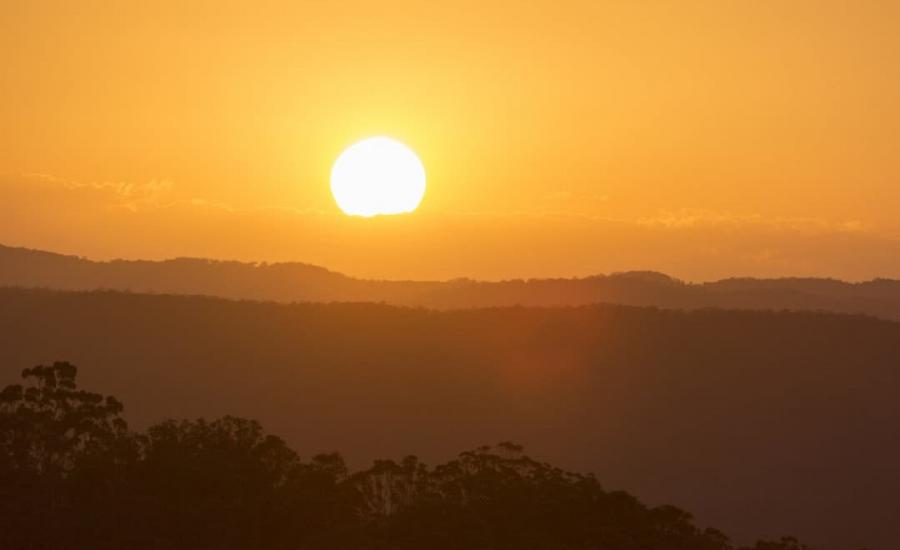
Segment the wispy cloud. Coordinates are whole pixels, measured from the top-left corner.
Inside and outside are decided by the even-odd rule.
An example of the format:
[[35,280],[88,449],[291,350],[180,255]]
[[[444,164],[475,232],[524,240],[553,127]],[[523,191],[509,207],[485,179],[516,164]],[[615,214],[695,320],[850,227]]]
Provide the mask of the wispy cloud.
[[701,209],[682,209],[673,211],[661,211],[658,215],[638,218],[633,222],[638,225],[652,228],[675,229],[714,228],[745,228],[749,227],[762,228],[781,231],[808,232],[812,233],[823,232],[843,232],[852,233],[870,231],[874,228],[860,220],[832,220],[810,217],[772,217],[759,214],[737,214],[732,212]]
[[19,187],[39,186],[49,191],[88,193],[87,200],[98,206],[114,208],[123,208],[133,212],[141,212],[181,208],[195,208],[199,210],[214,211],[236,214],[255,214],[267,212],[302,216],[307,215],[323,215],[328,213],[320,208],[302,208],[279,206],[259,206],[248,208],[239,208],[225,202],[202,197],[176,198],[176,183],[167,179],[155,179],[145,182],[106,181],[102,182],[79,182],[42,173],[27,173],[6,183]]
[[99,199],[106,199],[108,206],[120,207],[135,211],[143,208],[164,206],[172,202],[173,182],[165,179],[156,179],[141,183],[137,182],[117,182],[113,181],[95,182],[79,182],[41,173],[26,173],[21,176],[27,182],[55,186],[63,190],[78,191],[92,191],[97,193]]

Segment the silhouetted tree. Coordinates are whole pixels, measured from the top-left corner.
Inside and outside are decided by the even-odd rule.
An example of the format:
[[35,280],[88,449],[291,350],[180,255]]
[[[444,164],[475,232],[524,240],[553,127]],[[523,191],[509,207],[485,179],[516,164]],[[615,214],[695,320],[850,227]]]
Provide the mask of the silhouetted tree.
[[267,511],[275,501],[275,493],[286,482],[291,470],[300,460],[278,437],[265,435],[257,422],[231,417],[211,421],[167,421],[149,428],[144,439],[142,460],[137,472],[136,489],[150,500],[145,519],[152,524],[160,540],[179,547],[210,548],[251,547],[261,535]]
[[778,541],[759,541],[754,546],[741,549],[742,550],[813,550],[808,546],[801,543],[794,537],[783,537]]
[[27,387],[16,385],[6,387],[0,395],[0,468],[20,476],[40,476],[46,478],[65,478],[88,461],[105,461],[119,457],[120,447],[129,440],[127,424],[120,416],[124,406],[114,398],[77,389],[75,382],[77,367],[65,362],[57,362],[50,366],[37,366],[23,371],[22,377],[33,383]]
[[120,415],[124,407],[117,399],[77,389],[75,382],[77,368],[68,363],[58,362],[25,370],[21,374],[28,384],[7,386],[0,394],[0,511],[8,527],[0,531],[0,539],[21,548],[56,546],[61,542],[56,538],[64,533],[71,541],[90,530],[87,507],[95,520],[104,515],[120,481],[126,474],[126,470],[137,458],[136,443]]
[[[568,472],[526,456],[521,446],[509,442],[464,452],[456,460],[430,468],[411,455],[399,462],[378,459],[370,469],[351,474],[339,454],[321,454],[304,463],[280,438],[267,434],[256,421],[227,416],[218,420],[164,421],[139,434],[130,433],[121,415],[123,407],[117,400],[77,389],[75,367],[65,362],[23,371],[28,386],[12,385],[0,392],[0,548],[29,549],[246,549],[477,550],[732,550],[732,546],[722,532],[698,529],[689,514],[672,506],[649,508],[627,493],[605,491],[594,477]],[[811,550],[794,539],[786,537],[779,542],[761,542],[748,550]]]

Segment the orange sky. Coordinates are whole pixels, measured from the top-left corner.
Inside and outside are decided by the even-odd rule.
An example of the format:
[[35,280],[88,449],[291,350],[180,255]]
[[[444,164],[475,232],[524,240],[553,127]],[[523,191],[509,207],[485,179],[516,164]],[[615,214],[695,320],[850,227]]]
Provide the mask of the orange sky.
[[[653,269],[696,281],[735,275],[824,275],[856,279],[900,275],[900,3],[891,1],[497,2],[117,2],[13,0],[0,13],[0,242],[101,258],[161,258],[186,255],[253,260],[295,260],[316,263],[354,275],[401,278],[570,276],[630,269]],[[429,176],[425,200],[415,214],[365,220],[342,216],[329,194],[328,173],[339,151],[362,137],[381,134],[401,139],[420,155]]]

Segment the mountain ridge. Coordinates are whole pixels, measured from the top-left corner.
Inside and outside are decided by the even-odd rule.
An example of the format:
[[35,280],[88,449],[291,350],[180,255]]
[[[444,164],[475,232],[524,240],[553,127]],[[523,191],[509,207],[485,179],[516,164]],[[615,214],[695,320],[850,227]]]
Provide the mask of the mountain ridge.
[[205,295],[227,298],[288,302],[376,302],[441,309],[455,309],[491,306],[567,306],[600,303],[685,309],[715,308],[826,311],[868,315],[900,321],[900,281],[880,278],[862,282],[847,282],[832,278],[790,277],[771,279],[736,277],[701,283],[686,282],[662,273],[651,271],[634,271],[569,278],[537,278],[488,281],[460,278],[441,281],[385,280],[357,278],[316,265],[300,262],[271,263],[184,257],[165,260],[122,260],[96,261],[81,257],[25,248],[0,245],[0,286],[53,288],[63,290],[84,290],[105,289],[168,294]]

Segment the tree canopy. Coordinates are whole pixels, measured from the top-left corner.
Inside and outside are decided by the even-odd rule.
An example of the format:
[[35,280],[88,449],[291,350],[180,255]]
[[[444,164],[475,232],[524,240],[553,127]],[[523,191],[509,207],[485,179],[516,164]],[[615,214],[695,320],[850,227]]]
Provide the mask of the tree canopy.
[[[0,394],[0,503],[4,526],[0,531],[0,548],[54,548],[316,549],[343,548],[381,549],[550,550],[602,549],[619,550],[730,550],[734,548],[723,532],[696,527],[690,514],[672,506],[649,507],[625,492],[605,490],[595,477],[566,471],[528,457],[521,446],[506,442],[461,453],[455,460],[429,468],[412,455],[401,460],[377,460],[369,469],[351,473],[339,454],[321,454],[304,461],[277,436],[267,434],[256,421],[226,416],[216,420],[165,420],[140,433],[128,429],[120,401],[77,388],[77,369],[67,362],[24,370],[25,385],[8,385]],[[808,550],[793,538],[761,542],[746,550]]]

